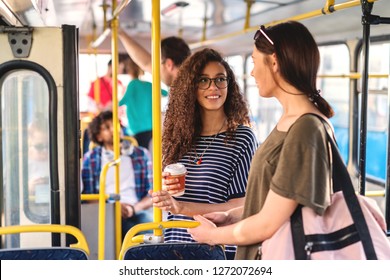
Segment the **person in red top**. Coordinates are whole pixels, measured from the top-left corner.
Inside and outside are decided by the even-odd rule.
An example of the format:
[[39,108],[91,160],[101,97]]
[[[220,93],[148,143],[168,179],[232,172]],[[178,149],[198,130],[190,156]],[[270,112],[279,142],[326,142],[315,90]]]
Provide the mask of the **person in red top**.
[[[96,79],[96,80],[92,82],[88,93],[88,97],[90,102],[88,102],[88,116],[93,117],[104,111],[112,111],[112,60],[109,60],[107,67],[107,71],[105,75]],[[127,61],[130,57],[126,54],[119,54],[118,61],[119,61],[118,70],[118,74],[127,74],[127,68],[126,70]],[[83,133],[83,155],[88,151],[90,141],[89,136],[86,129]],[[127,127],[127,117],[124,108],[118,108],[118,114],[121,124]],[[118,78],[118,100],[122,99],[125,89],[125,88],[121,81]]]
[[[104,76],[100,77],[91,83],[90,89],[88,93],[89,98],[91,99],[96,106],[96,113],[108,110],[112,110],[112,60],[108,61],[107,71]],[[126,73],[125,68],[125,60],[129,57],[126,55],[119,55],[119,61],[118,74],[122,74]],[[118,80],[118,97],[121,97],[123,95],[124,87],[120,80]]]

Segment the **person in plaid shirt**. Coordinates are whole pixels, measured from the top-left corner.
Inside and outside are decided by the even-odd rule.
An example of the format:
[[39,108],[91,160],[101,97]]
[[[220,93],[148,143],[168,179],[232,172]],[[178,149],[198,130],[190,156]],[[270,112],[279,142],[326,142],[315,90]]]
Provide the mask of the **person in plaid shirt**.
[[[128,230],[135,225],[139,223],[152,222],[152,202],[147,192],[152,188],[152,165],[149,152],[146,148],[133,146],[127,141],[121,142],[120,185],[120,196],[122,219],[122,237],[124,237]],[[81,174],[83,187],[82,194],[95,194],[99,193],[100,174],[103,166],[114,159],[113,144],[113,124],[111,111],[104,111],[95,117],[91,122],[88,128],[88,132],[92,141],[98,145],[89,151],[84,155]],[[114,193],[115,187],[115,172],[114,168],[110,168],[107,173],[106,182],[106,193],[110,194]]]

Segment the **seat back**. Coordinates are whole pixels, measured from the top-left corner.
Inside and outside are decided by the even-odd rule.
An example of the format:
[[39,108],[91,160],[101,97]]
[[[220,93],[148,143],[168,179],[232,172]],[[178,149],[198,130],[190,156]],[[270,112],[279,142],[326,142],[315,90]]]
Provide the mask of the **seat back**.
[[211,246],[206,244],[192,243],[163,243],[161,244],[144,244],[128,248],[124,255],[123,259],[126,260],[225,260],[226,258],[224,250],[222,246]]
[[55,247],[50,248],[26,248],[4,249],[0,250],[0,260],[87,260],[88,256],[85,251],[75,248],[65,247],[67,248]]
[[128,231],[123,241],[119,256],[119,259],[128,260],[225,260],[226,258],[223,246],[211,246],[206,244],[192,243],[163,243],[163,236],[149,235],[135,235],[138,233],[147,230],[158,230],[177,227],[180,228],[192,228],[198,226],[200,222],[192,221],[163,221],[140,224],[136,225]]
[[78,242],[69,246],[71,247],[55,247],[33,248],[10,248],[0,249],[0,260],[88,260],[89,248],[84,235],[78,228],[67,225],[48,225],[41,224],[37,225],[30,225],[8,226],[0,227],[0,235],[10,234],[33,233],[40,232],[63,233],[73,235]]

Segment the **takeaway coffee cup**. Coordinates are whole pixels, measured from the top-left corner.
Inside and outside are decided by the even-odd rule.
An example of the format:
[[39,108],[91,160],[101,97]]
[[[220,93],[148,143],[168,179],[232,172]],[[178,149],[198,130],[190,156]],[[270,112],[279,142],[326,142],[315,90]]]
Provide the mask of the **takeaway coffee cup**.
[[174,163],[176,164],[171,164],[165,167],[164,172],[169,172],[170,174],[167,179],[174,178],[178,178],[179,180],[180,185],[180,189],[177,190],[178,192],[174,194],[171,195],[174,196],[180,196],[184,194],[185,186],[185,178],[187,171],[184,165],[179,163]]

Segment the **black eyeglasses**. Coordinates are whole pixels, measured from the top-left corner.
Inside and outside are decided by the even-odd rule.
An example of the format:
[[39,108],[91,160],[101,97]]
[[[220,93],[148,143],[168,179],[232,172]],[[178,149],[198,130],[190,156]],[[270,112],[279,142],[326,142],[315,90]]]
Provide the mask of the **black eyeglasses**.
[[208,89],[211,85],[212,80],[218,89],[222,89],[227,88],[229,79],[226,77],[219,77],[211,79],[212,78],[203,77],[198,80],[198,88],[204,90]]
[[261,25],[259,29],[256,32],[254,36],[254,39],[255,41],[259,38],[261,34],[270,42],[270,44],[274,45],[274,43],[270,38],[265,32],[265,28],[264,25]]

